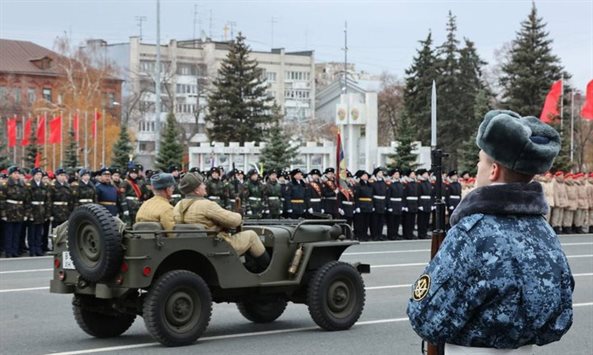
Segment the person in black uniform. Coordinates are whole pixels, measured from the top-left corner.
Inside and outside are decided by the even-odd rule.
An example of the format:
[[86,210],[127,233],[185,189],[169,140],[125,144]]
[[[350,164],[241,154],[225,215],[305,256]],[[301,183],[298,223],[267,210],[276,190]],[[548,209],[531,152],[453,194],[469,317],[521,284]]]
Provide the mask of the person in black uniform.
[[449,182],[446,189],[445,194],[445,200],[447,208],[448,213],[449,217],[453,212],[461,200],[461,193],[462,187],[458,180],[457,170],[453,170],[448,173],[448,178]]
[[303,174],[301,170],[297,168],[291,171],[290,176],[291,174],[292,181],[288,184],[287,197],[288,214],[290,218],[294,219],[301,218],[307,209],[306,198],[307,193],[306,190],[307,189],[306,184],[303,179]]
[[355,174],[359,180],[359,182],[355,189],[355,204],[354,227],[357,239],[361,241],[369,241],[369,230],[371,219],[371,215],[373,211],[373,191],[372,187],[368,181],[369,177],[368,172],[360,170]]
[[279,181],[281,190],[282,214],[282,218],[290,218],[288,210],[289,208],[289,191],[291,182],[290,173],[287,171],[281,171],[279,174]]
[[429,178],[429,172],[425,169],[417,169],[416,174],[419,181],[418,192],[418,214],[417,218],[418,236],[419,239],[428,239],[428,229],[433,202],[432,204],[432,185]]
[[352,227],[353,223],[354,213],[354,190],[356,185],[352,173],[348,170],[346,174],[347,177],[345,181],[340,181],[339,193],[340,193],[339,197],[340,207],[338,210],[339,215],[346,220],[348,224]]
[[335,219],[339,218],[340,215],[338,209],[338,200],[337,202],[338,187],[336,183],[335,174],[335,169],[330,167],[325,169],[322,187],[322,208],[326,214],[329,214]]
[[322,195],[323,197],[322,185],[320,179],[321,174],[320,170],[316,169],[312,169],[309,173],[309,182],[307,186],[307,199],[308,213],[312,214],[315,213],[322,213],[326,212],[322,209]]
[[389,176],[392,178],[387,190],[387,211],[386,215],[387,231],[388,240],[399,240],[403,237],[398,233],[401,223],[402,225],[402,213],[404,194],[404,187],[400,180],[400,170],[396,168],[389,171]]
[[129,213],[126,206],[122,202],[121,198],[116,187],[112,182],[111,177],[111,171],[107,168],[103,168],[101,171],[101,181],[96,185],[97,199],[98,203],[105,207],[113,216],[119,216],[117,215],[128,217]]
[[415,172],[408,168],[404,173],[405,178],[404,193],[404,205],[402,209],[404,211],[403,216],[403,237],[408,240],[417,239],[413,233],[416,224],[416,220],[418,209],[418,185],[416,181],[416,177]]
[[373,190],[373,212],[371,216],[371,239],[375,241],[380,240],[385,240],[386,238],[383,234],[383,230],[385,223],[386,201],[387,189],[387,185],[384,179],[384,170],[382,167],[378,167],[373,171],[374,181],[371,185]]
[[95,186],[90,180],[91,171],[83,168],[79,172],[80,181],[76,181],[71,184],[74,196],[74,206],[75,208],[81,205],[93,203],[96,203],[96,195]]

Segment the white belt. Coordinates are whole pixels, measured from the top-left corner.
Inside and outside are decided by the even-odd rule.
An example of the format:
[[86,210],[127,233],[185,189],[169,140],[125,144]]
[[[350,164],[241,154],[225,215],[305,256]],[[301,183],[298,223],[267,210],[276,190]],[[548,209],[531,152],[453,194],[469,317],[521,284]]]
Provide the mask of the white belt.
[[422,199],[426,199],[424,200],[428,199],[431,199],[431,196],[428,196],[424,195],[419,197]]
[[390,198],[391,201],[402,201],[402,198]]
[[271,196],[267,198],[270,200],[277,200],[280,198],[276,196]]
[[313,202],[321,202],[321,199],[319,198],[313,198],[315,199],[311,199],[308,201]]
[[31,201],[31,204],[34,205],[44,205],[44,201]]
[[351,201],[343,201],[341,202],[345,205],[352,205],[355,203]]
[[452,195],[450,196],[449,197],[449,198],[454,199],[460,199],[460,196],[458,195]]
[[65,206],[69,204],[68,202],[61,201],[57,201],[52,203],[55,205],[64,206]]
[[126,196],[126,199],[129,200],[133,200],[137,201],[138,199],[137,197],[131,196]]
[[445,354],[450,355],[512,355],[524,355],[533,354],[534,349],[532,345],[524,346],[520,348],[516,349],[504,349],[488,348],[470,347],[466,347],[455,345],[449,344],[445,344]]
[[91,203],[94,201],[91,199],[79,199],[79,202],[82,203]]
[[247,199],[255,201],[260,201],[261,199],[262,198],[254,197],[250,197]]
[[330,200],[337,200],[337,197],[333,196],[335,197],[325,197],[325,199]]
[[387,197],[383,196],[374,195],[373,197],[374,199],[383,200]]
[[181,198],[182,197],[181,194],[174,194],[170,197],[175,198]]
[[208,199],[213,200],[218,200],[221,198],[218,196],[209,196]]
[[23,201],[19,201],[10,199],[7,199],[6,202],[12,204],[22,205],[23,203]]
[[406,197],[407,200],[418,200],[418,197]]

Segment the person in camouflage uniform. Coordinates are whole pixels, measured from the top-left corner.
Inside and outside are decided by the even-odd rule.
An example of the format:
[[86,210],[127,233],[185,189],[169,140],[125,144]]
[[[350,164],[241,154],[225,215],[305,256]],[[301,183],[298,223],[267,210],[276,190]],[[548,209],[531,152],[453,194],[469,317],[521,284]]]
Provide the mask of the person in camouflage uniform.
[[29,217],[30,224],[28,231],[28,238],[29,252],[30,256],[40,256],[44,255],[43,248],[43,231],[45,222],[49,220],[50,214],[50,194],[48,185],[42,182],[43,173],[41,169],[36,168],[31,171],[33,178],[27,185],[31,205]]
[[54,227],[55,227],[67,221],[73,209],[74,203],[74,194],[69,184],[67,183],[68,177],[64,169],[58,168],[55,172],[56,179],[50,187],[51,213],[50,219]]
[[138,176],[139,172],[137,168],[133,167],[128,170],[127,178],[123,181],[121,186],[121,190],[123,190],[122,197],[123,204],[127,204],[127,208],[129,212],[129,216],[130,224],[134,224],[137,213],[143,201],[143,196],[142,189],[143,183],[138,180]]
[[216,167],[212,167],[209,172],[209,177],[206,182],[206,186],[208,195],[208,199],[215,202],[220,206],[224,208],[227,203],[227,197],[225,194],[225,185],[221,178],[221,174],[220,169]]
[[282,190],[282,186],[278,180],[278,173],[275,171],[271,171],[268,175],[265,184],[263,188],[264,202],[266,209],[264,216],[264,218],[275,219],[279,219],[282,215],[283,211]]
[[0,218],[4,223],[4,251],[7,258],[20,256],[19,251],[20,237],[24,222],[26,222],[30,213],[30,199],[23,181],[22,180],[20,171],[17,166],[12,166],[7,169],[8,175],[8,179],[0,185]]
[[95,187],[90,180],[91,171],[83,168],[79,171],[80,180],[72,183],[71,186],[74,196],[74,208],[85,204],[96,203],[96,192]]
[[245,203],[246,217],[252,219],[262,219],[264,212],[264,190],[263,186],[260,181],[258,172],[254,169],[251,169],[247,174],[248,180],[245,187]]
[[[244,215],[245,197],[245,187],[243,179],[244,175],[243,171],[238,169],[234,169],[229,173],[229,177],[225,185],[225,195],[228,196],[227,205],[226,209],[239,213]],[[238,198],[240,200],[240,204],[236,203]]]
[[522,117],[510,111],[490,111],[480,126],[476,142],[480,149],[477,178],[477,188],[466,196],[455,209],[450,220],[452,226],[438,252],[413,286],[407,311],[413,330],[431,344],[444,344],[446,354],[472,354],[478,352],[471,347],[480,347],[480,353],[486,354],[488,349],[505,349],[505,354],[533,353],[532,345],[543,345],[559,340],[569,329],[573,321],[572,298],[574,282],[567,259],[557,236],[544,217],[548,207],[540,184],[532,181],[534,175],[548,171],[560,149],[560,136],[555,130],[535,117]]

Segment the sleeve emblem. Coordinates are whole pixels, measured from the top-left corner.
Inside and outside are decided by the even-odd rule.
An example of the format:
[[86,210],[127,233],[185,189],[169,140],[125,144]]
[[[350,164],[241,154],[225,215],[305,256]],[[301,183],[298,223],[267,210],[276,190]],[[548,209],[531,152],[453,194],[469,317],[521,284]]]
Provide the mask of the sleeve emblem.
[[425,298],[429,291],[431,281],[429,275],[425,274],[423,274],[416,282],[414,285],[413,294],[413,300],[416,301],[420,301]]

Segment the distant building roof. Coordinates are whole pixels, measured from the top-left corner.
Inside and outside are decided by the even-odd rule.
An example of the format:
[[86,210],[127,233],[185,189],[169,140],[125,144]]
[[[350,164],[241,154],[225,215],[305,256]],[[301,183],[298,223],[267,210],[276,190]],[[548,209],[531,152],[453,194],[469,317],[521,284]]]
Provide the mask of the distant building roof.
[[55,76],[62,74],[57,66],[55,61],[60,55],[53,51],[28,41],[20,41],[16,40],[0,39],[0,72],[7,73],[26,74]]

